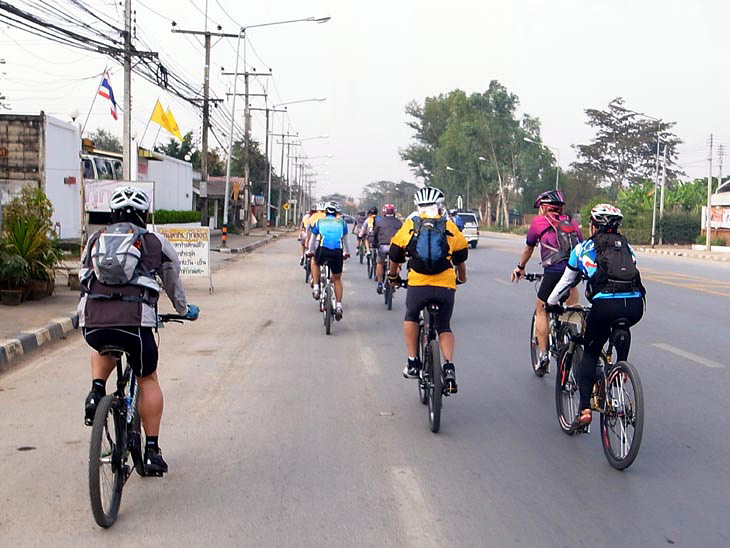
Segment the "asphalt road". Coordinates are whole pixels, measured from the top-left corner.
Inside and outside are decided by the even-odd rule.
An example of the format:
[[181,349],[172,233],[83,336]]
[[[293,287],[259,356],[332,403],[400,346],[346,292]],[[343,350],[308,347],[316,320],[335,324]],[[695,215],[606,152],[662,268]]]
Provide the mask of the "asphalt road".
[[296,242],[289,238],[228,263],[215,277],[216,293],[208,296],[204,283],[190,284],[190,300],[201,306],[202,318],[195,324],[167,327],[161,333],[161,380],[167,401],[160,444],[172,471],[161,480],[132,477],[125,488],[119,520],[111,530],[99,530],[90,515],[86,477],[89,429],[82,425],[82,403],[88,387],[88,351],[80,337],[44,353],[0,380],[0,546],[297,546],[652,547],[656,546],[709,547],[730,545],[727,395],[730,391],[726,312],[730,301],[730,266],[686,259],[640,255],[639,261],[649,293],[645,319],[634,329],[631,359],[641,373],[646,401],[645,439],[635,464],[626,472],[617,472],[606,463],[597,433],[571,438],[560,433],[554,410],[553,374],[540,380],[530,372],[528,335],[535,290],[526,281],[512,286],[507,280],[522,245],[518,238],[488,235],[469,256],[470,282],[459,289],[453,325],[457,338],[456,363],[461,392],[445,401],[441,433],[432,435],[414,383],[401,377],[405,354],[400,332],[405,291],[397,292],[394,310],[387,312],[362,266],[350,260],[345,273],[345,317],[328,337],[296,261]]

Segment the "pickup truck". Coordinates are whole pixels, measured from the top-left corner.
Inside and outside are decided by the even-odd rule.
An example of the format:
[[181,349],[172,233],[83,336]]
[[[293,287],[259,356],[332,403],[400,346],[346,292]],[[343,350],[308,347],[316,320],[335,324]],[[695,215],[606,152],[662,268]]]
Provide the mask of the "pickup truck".
[[462,232],[467,241],[468,241],[471,248],[476,248],[479,240],[479,223],[476,214],[469,212],[459,212],[456,214],[460,217],[464,224]]

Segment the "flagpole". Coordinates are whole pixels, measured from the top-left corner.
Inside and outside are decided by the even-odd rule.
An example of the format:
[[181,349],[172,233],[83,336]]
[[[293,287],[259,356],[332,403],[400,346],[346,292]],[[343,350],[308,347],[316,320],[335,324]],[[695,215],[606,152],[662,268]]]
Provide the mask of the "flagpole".
[[94,98],[93,99],[85,121],[82,127],[81,132],[81,137],[83,137],[84,132],[97,97],[103,80],[104,75],[108,68],[105,64],[105,68],[101,75],[101,79],[98,84],[97,89],[94,94]]
[[[151,115],[146,125],[142,136],[138,142],[140,143],[140,146],[142,144],[148,128],[150,124],[152,116],[153,115]],[[157,101],[159,102],[159,96]],[[154,112],[154,106],[153,108],[153,114]]]

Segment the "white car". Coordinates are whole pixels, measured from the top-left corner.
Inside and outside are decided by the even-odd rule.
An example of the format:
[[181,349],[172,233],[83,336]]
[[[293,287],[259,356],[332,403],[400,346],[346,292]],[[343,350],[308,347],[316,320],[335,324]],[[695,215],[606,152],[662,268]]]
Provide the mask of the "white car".
[[462,233],[468,242],[471,248],[476,248],[479,240],[479,223],[476,214],[469,212],[458,212],[457,215],[464,223],[464,227]]

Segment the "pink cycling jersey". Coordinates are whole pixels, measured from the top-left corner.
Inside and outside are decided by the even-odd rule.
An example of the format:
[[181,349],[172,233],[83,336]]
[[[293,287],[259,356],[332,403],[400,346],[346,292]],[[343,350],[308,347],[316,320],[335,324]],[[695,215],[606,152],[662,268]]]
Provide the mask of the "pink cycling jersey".
[[[531,247],[536,246],[539,242],[543,242],[554,248],[558,245],[556,232],[553,228],[559,221],[570,219],[568,215],[551,214],[549,219],[544,215],[539,215],[533,220],[527,233],[526,244]],[[565,268],[568,261],[566,260],[559,263],[546,267],[544,271],[549,271],[562,272]],[[541,244],[541,261],[545,262],[553,251],[546,246]],[[571,223],[575,226],[579,241],[583,240],[580,229],[580,227],[576,221],[571,219]]]

